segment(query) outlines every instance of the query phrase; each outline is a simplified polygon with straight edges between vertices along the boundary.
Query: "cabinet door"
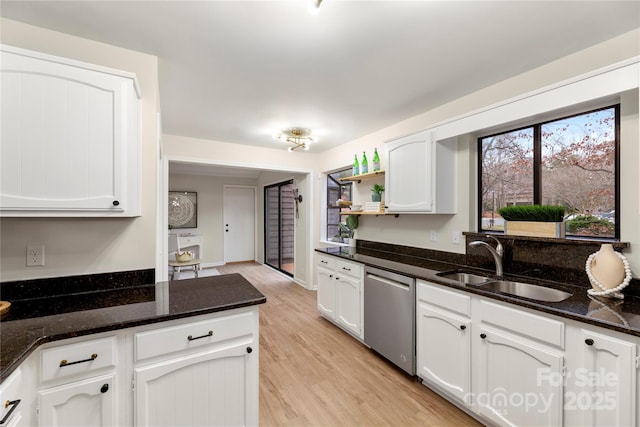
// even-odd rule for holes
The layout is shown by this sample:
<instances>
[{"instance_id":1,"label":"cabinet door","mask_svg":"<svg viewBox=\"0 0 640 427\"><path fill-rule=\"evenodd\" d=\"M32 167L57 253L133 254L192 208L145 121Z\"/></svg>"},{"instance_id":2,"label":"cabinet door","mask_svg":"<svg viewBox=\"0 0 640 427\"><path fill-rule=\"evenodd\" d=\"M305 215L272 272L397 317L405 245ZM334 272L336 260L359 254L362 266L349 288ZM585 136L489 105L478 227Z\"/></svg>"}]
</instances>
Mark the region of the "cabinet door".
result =
<instances>
[{"instance_id":1,"label":"cabinet door","mask_svg":"<svg viewBox=\"0 0 640 427\"><path fill-rule=\"evenodd\" d=\"M3 48L2 54L0 114L3 118L0 147L1 151L0 204L4 213L19 212L96 212L122 215L129 208L128 202L138 197L138 176L134 173L127 175L128 171L138 170L138 105L132 79L74 64L61 58L50 57L28 51L10 52Z\"/></svg>"},{"instance_id":2,"label":"cabinet door","mask_svg":"<svg viewBox=\"0 0 640 427\"><path fill-rule=\"evenodd\" d=\"M450 313L419 301L417 312L417 372L420 377L445 390L460 400L467 403L470 386L471 324L469 319Z\"/></svg>"},{"instance_id":3,"label":"cabinet door","mask_svg":"<svg viewBox=\"0 0 640 427\"><path fill-rule=\"evenodd\" d=\"M19 368L0 384L0 402L3 402L0 406L0 418L4 422L3 426L9 427L30 426L29 411L30 401L32 394L23 387L23 382L22 369Z\"/></svg>"},{"instance_id":4,"label":"cabinet door","mask_svg":"<svg viewBox=\"0 0 640 427\"><path fill-rule=\"evenodd\" d=\"M579 411L583 416L580 425L585 426L626 426L635 424L636 378L635 365L636 347L634 343L602 335L585 329L581 329L579 338L582 345L581 353L582 359L582 365L568 371L571 376L567 379L572 385L577 386L575 394L568 395L565 404L565 411Z\"/></svg>"},{"instance_id":5,"label":"cabinet door","mask_svg":"<svg viewBox=\"0 0 640 427\"><path fill-rule=\"evenodd\" d=\"M386 144L388 167L385 176L385 190L387 212L411 212L415 213L432 211L434 202L433 198L432 167L432 144L426 131L415 135L408 136Z\"/></svg>"},{"instance_id":6,"label":"cabinet door","mask_svg":"<svg viewBox=\"0 0 640 427\"><path fill-rule=\"evenodd\" d=\"M362 332L361 315L361 281L355 279L341 274L336 279L336 320L348 330L356 336L361 337Z\"/></svg>"},{"instance_id":7,"label":"cabinet door","mask_svg":"<svg viewBox=\"0 0 640 427\"><path fill-rule=\"evenodd\" d=\"M501 425L534 426L562 426L563 414L563 358L562 354L537 344L525 338L487 327L481 327L478 333L478 363L473 392L474 404L480 413Z\"/></svg>"},{"instance_id":8,"label":"cabinet door","mask_svg":"<svg viewBox=\"0 0 640 427\"><path fill-rule=\"evenodd\" d=\"M257 346L250 341L241 343L232 341L212 347L211 351L172 359L147 366L134 368L135 385L135 425L140 427L183 426L241 426L258 424L258 381Z\"/></svg>"},{"instance_id":9,"label":"cabinet door","mask_svg":"<svg viewBox=\"0 0 640 427\"><path fill-rule=\"evenodd\" d=\"M43 390L39 392L40 408L40 426L81 426L85 427L102 426L112 426L116 425L115 385L115 374L70 383L57 387Z\"/></svg>"},{"instance_id":10,"label":"cabinet door","mask_svg":"<svg viewBox=\"0 0 640 427\"><path fill-rule=\"evenodd\" d=\"M336 318L336 285L335 274L333 270L318 266L317 273L318 278L317 283L318 288L317 293L317 300L318 310L326 317L335 320Z\"/></svg>"}]
</instances>

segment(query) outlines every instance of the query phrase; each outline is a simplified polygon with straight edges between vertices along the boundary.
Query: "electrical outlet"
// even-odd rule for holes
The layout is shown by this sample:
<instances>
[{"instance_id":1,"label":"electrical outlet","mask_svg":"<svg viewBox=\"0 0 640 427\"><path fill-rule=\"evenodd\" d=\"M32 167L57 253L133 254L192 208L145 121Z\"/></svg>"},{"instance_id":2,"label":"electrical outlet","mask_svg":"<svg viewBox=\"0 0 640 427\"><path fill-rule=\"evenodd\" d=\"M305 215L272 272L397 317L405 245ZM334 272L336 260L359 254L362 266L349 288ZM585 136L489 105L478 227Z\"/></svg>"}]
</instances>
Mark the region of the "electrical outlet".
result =
<instances>
[{"instance_id":1,"label":"electrical outlet","mask_svg":"<svg viewBox=\"0 0 640 427\"><path fill-rule=\"evenodd\" d=\"M456 230L455 229L452 233L452 243L455 244L460 244L460 239L461 235L460 231Z\"/></svg>"},{"instance_id":2,"label":"electrical outlet","mask_svg":"<svg viewBox=\"0 0 640 427\"><path fill-rule=\"evenodd\" d=\"M27 267L36 266L44 266L44 245L35 245L31 246L27 246L27 254L26 263Z\"/></svg>"},{"instance_id":3,"label":"electrical outlet","mask_svg":"<svg viewBox=\"0 0 640 427\"><path fill-rule=\"evenodd\" d=\"M437 231L435 230L431 230L430 233L430 241L435 242L437 241Z\"/></svg>"}]
</instances>

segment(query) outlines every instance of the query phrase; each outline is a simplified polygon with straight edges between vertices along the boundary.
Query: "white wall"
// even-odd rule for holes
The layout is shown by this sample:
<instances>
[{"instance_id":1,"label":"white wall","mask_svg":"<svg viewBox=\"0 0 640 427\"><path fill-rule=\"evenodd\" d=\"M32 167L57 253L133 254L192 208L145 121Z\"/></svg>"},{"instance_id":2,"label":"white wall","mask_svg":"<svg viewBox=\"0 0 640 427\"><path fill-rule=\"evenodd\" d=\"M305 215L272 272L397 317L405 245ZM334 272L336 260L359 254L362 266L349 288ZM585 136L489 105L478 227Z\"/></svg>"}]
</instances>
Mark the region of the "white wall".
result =
<instances>
[{"instance_id":1,"label":"white wall","mask_svg":"<svg viewBox=\"0 0 640 427\"><path fill-rule=\"evenodd\" d=\"M0 261L2 266L1 281L6 281L152 268L156 265L156 178L158 151L157 112L158 104L158 77L156 57L1 18L0 25L0 36L3 44L32 50L135 73L141 88L142 96L142 184L141 217L130 219L22 219L0 218L0 232L1 248ZM43 244L45 248L45 267L26 267L26 248L27 244Z\"/></svg>"},{"instance_id":2,"label":"white wall","mask_svg":"<svg viewBox=\"0 0 640 427\"><path fill-rule=\"evenodd\" d=\"M228 177L201 175L177 174L169 174L169 191L192 191L197 192L197 228L182 228L170 230L173 234L188 233L204 236L202 250L204 254L202 266L224 265L223 193L224 185L236 185L257 186L257 180L250 178Z\"/></svg>"},{"instance_id":3,"label":"white wall","mask_svg":"<svg viewBox=\"0 0 640 427\"><path fill-rule=\"evenodd\" d=\"M163 135L163 153L168 159L207 164L242 167L252 169L264 170L258 178L258 214L257 247L256 260L264 263L263 218L263 187L269 184L293 178L296 182L305 200L300 207L300 219L296 225L295 258L295 280L304 286L313 286L312 275L313 249L315 241L311 236L316 232L312 226L317 210L315 189L319 180L314 170L318 156L307 152L297 152L289 153L283 148L261 148L173 135Z\"/></svg>"},{"instance_id":4,"label":"white wall","mask_svg":"<svg viewBox=\"0 0 640 427\"><path fill-rule=\"evenodd\" d=\"M328 171L351 165L355 154L366 150L369 158L375 146L381 154L381 167L385 170L386 162L382 149L385 142L448 122L472 112L608 66L640 55L640 30L635 30L603 43L553 62L526 73L504 81L392 126L380 130L323 153L319 165L322 171ZM477 178L476 155L476 135L465 134L458 138L457 180L457 215L402 215L398 218L368 216L362 217L357 232L357 238L455 252L464 254L464 245L451 243L452 231L476 230L476 198ZM640 123L638 119L638 90L619 95L622 116L621 125L621 240L631 242L631 249L625 251L636 277L640 276L640 260L637 255L640 251L640 179L638 168L640 157ZM438 236L438 242L430 242L430 230L435 230ZM359 184L368 188L372 184L368 183ZM321 227L317 219L316 227Z\"/></svg>"},{"instance_id":5,"label":"white wall","mask_svg":"<svg viewBox=\"0 0 640 427\"><path fill-rule=\"evenodd\" d=\"M142 135L143 139L143 184L142 217L134 219L50 219L0 219L2 281L155 267L157 205L156 192L157 175L157 61L155 57L7 20L2 18L1 38L3 43L133 72L137 74L143 93ZM321 172L351 165L354 154L366 150L370 157L375 146L383 154L383 142L422 130L507 99L640 55L640 30L635 30L606 42L540 67L394 125L380 130L321 154L289 153L281 149L259 148L171 135L163 135L163 151L166 156L212 163L269 169L278 172L312 173L306 183L308 194L304 194L310 203L302 206L310 223L305 226L313 236L307 244L306 254L312 258L312 248L319 245L320 215L322 188ZM464 135L459 143L457 187L458 214L453 216L403 215L399 217L366 217L357 231L360 238L463 253L463 246L450 243L451 231L475 230L475 138L471 135ZM640 162L638 107L637 92L622 95L623 112L622 129L622 239L631 242L631 250L627 251L636 277L640 271L640 260L635 260L640 244L640 178L637 166ZM26 243L45 243L47 266L28 269L24 266ZM440 238L434 243L429 241L429 230L435 230ZM310 258L304 276L309 276Z\"/></svg>"}]
</instances>

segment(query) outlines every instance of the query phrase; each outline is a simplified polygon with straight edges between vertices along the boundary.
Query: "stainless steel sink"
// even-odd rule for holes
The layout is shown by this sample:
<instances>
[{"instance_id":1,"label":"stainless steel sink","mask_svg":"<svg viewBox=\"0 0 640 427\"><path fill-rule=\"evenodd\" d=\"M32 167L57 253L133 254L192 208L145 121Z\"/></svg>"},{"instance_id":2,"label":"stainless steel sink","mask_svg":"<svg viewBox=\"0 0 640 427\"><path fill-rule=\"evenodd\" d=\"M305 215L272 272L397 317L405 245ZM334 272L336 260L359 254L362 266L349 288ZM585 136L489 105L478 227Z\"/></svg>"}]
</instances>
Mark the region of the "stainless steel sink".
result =
<instances>
[{"instance_id":1,"label":"stainless steel sink","mask_svg":"<svg viewBox=\"0 0 640 427\"><path fill-rule=\"evenodd\" d=\"M489 282L490 278L482 276L464 272L457 272L451 272L439 273L438 276L446 279L453 280L459 282L464 285L466 284L475 285L480 285Z\"/></svg>"},{"instance_id":2,"label":"stainless steel sink","mask_svg":"<svg viewBox=\"0 0 640 427\"><path fill-rule=\"evenodd\" d=\"M480 285L484 289L490 289L499 292L513 295L535 300L547 302L560 302L572 296L572 294L564 291L531 284L510 281L498 280L496 281L491 281Z\"/></svg>"}]
</instances>

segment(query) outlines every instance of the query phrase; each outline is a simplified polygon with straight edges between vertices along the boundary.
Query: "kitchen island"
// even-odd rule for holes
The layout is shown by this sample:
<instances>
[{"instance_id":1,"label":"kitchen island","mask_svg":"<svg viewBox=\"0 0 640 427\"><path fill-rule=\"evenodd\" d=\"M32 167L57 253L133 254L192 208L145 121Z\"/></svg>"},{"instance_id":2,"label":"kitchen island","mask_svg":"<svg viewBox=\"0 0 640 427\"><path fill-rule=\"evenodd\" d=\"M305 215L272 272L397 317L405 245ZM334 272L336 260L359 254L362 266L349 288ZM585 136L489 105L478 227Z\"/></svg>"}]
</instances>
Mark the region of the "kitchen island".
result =
<instances>
[{"instance_id":1,"label":"kitchen island","mask_svg":"<svg viewBox=\"0 0 640 427\"><path fill-rule=\"evenodd\" d=\"M174 417L190 418L205 426L215 422L229 425L258 423L258 305L266 302L265 296L239 274L226 275L94 291L12 301L10 312L2 320L0 325L2 401L21 401L11 418L19 425L46 425L67 424L80 419L88 425L134 425L152 425L170 425L178 422ZM100 408L97 415L87 399ZM3 408L3 417L12 408ZM187 404L184 396L194 399Z\"/></svg>"}]
</instances>

